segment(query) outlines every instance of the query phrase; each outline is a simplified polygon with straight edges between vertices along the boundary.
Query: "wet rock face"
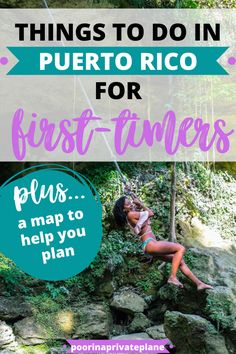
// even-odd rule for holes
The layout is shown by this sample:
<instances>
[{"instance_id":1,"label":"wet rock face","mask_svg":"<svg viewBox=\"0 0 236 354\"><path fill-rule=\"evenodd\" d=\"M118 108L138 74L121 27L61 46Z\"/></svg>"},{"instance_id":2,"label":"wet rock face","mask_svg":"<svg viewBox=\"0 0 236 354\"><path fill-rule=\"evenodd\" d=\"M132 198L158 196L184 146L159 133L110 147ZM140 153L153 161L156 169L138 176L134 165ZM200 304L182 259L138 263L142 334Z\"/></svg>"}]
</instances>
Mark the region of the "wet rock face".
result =
<instances>
[{"instance_id":1,"label":"wet rock face","mask_svg":"<svg viewBox=\"0 0 236 354\"><path fill-rule=\"evenodd\" d=\"M15 320L23 318L31 315L32 313L30 306L21 299L14 297L7 298L2 296L0 296L0 320Z\"/></svg>"},{"instance_id":2,"label":"wet rock face","mask_svg":"<svg viewBox=\"0 0 236 354\"><path fill-rule=\"evenodd\" d=\"M12 328L3 321L0 321L0 348L4 348L5 347L14 345L15 340L15 336L14 336Z\"/></svg>"},{"instance_id":3,"label":"wet rock face","mask_svg":"<svg viewBox=\"0 0 236 354\"><path fill-rule=\"evenodd\" d=\"M227 354L229 353L226 347L224 337L219 334L211 323L205 319L197 315L193 315L185 314L175 311L167 311L165 315L165 320L164 324L165 332L167 336L174 344L177 348L178 354L191 354L189 353L200 354L204 353L211 354Z\"/></svg>"},{"instance_id":4,"label":"wet rock face","mask_svg":"<svg viewBox=\"0 0 236 354\"><path fill-rule=\"evenodd\" d=\"M76 324L74 333L73 338L87 338L91 339L102 338L108 338L109 336L111 324L111 315L107 308L100 304L96 304L94 303L80 308L76 316Z\"/></svg>"},{"instance_id":5,"label":"wet rock face","mask_svg":"<svg viewBox=\"0 0 236 354\"><path fill-rule=\"evenodd\" d=\"M147 305L143 298L137 294L130 290L125 290L114 294L113 299L111 303L111 307L123 312L126 313L134 314L140 312L142 313L147 307Z\"/></svg>"}]
</instances>

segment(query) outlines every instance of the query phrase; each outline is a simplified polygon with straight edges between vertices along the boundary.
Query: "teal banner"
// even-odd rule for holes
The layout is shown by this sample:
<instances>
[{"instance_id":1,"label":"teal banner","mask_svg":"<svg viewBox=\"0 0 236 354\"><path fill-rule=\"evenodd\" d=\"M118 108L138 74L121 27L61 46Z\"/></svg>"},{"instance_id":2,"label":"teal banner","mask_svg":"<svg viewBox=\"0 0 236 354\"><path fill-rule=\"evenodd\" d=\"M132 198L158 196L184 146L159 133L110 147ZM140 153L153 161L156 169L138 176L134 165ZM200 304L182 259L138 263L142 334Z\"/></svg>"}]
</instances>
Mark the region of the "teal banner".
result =
<instances>
[{"instance_id":1,"label":"teal banner","mask_svg":"<svg viewBox=\"0 0 236 354\"><path fill-rule=\"evenodd\" d=\"M46 165L42 164L28 168L13 176L0 187L0 199L1 211L0 218L1 232L7 236L0 238L0 251L7 257L14 261L18 267L28 274L36 278L51 281L65 280L80 273L90 265L100 249L102 238L102 206L97 192L89 180L75 171L57 164Z\"/></svg>"},{"instance_id":2,"label":"teal banner","mask_svg":"<svg viewBox=\"0 0 236 354\"><path fill-rule=\"evenodd\" d=\"M8 73L8 75L228 75L227 71L217 62L220 57L229 47L43 47L7 47L18 60L16 64Z\"/></svg>"}]
</instances>

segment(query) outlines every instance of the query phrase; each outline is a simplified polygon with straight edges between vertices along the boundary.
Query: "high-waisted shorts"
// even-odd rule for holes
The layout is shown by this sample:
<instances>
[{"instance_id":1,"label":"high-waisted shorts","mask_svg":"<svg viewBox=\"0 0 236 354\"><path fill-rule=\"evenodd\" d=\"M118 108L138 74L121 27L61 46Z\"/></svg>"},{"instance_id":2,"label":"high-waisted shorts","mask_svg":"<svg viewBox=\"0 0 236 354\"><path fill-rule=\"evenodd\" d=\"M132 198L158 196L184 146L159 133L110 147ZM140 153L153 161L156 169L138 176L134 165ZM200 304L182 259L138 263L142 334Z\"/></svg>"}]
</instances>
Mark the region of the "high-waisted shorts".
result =
<instances>
[{"instance_id":1,"label":"high-waisted shorts","mask_svg":"<svg viewBox=\"0 0 236 354\"><path fill-rule=\"evenodd\" d=\"M154 238L150 237L146 239L142 244L142 248L144 252L145 253L146 253L145 248L146 250L146 247L148 244L149 243L152 241L156 241Z\"/></svg>"}]
</instances>

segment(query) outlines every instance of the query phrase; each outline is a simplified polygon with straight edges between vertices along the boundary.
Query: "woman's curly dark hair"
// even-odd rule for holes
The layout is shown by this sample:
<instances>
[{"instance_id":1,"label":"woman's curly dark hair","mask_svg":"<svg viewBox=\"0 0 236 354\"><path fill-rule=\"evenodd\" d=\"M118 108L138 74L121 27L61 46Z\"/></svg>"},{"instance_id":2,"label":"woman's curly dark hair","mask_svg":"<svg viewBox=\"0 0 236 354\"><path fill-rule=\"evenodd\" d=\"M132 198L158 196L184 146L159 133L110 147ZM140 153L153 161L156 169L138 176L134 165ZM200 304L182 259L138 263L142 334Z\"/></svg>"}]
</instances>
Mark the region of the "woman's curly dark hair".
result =
<instances>
[{"instance_id":1,"label":"woman's curly dark hair","mask_svg":"<svg viewBox=\"0 0 236 354\"><path fill-rule=\"evenodd\" d=\"M126 213L124 211L124 206L126 197L124 196L123 196L117 200L113 209L113 214L117 225L121 227L124 227L127 222L126 215Z\"/></svg>"}]
</instances>

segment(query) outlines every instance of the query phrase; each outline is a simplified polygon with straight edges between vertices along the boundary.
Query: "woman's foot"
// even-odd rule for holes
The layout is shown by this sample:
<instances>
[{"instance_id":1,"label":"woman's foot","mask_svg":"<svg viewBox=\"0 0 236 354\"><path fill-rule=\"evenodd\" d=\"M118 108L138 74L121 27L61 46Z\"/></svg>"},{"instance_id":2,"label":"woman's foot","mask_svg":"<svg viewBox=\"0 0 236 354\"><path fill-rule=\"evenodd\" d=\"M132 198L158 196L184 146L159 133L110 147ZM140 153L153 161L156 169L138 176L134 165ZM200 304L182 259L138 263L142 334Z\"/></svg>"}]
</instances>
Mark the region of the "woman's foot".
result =
<instances>
[{"instance_id":1,"label":"woman's foot","mask_svg":"<svg viewBox=\"0 0 236 354\"><path fill-rule=\"evenodd\" d=\"M182 288L184 287L182 283L176 278L178 277L170 276L167 282L168 284L172 284L181 288Z\"/></svg>"},{"instance_id":2,"label":"woman's foot","mask_svg":"<svg viewBox=\"0 0 236 354\"><path fill-rule=\"evenodd\" d=\"M210 285L206 284L202 282L200 282L197 286L197 290L200 291L207 289L212 289L214 288Z\"/></svg>"}]
</instances>

